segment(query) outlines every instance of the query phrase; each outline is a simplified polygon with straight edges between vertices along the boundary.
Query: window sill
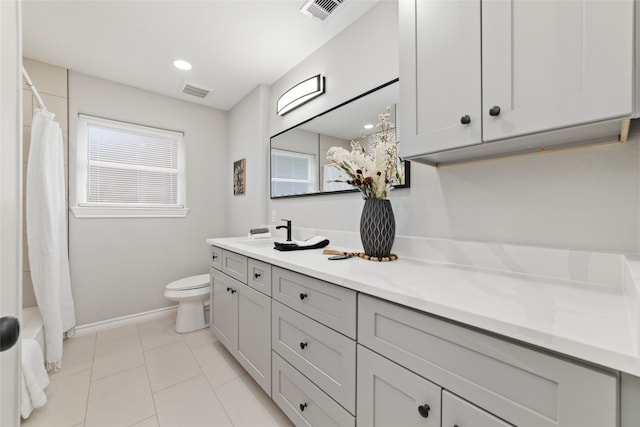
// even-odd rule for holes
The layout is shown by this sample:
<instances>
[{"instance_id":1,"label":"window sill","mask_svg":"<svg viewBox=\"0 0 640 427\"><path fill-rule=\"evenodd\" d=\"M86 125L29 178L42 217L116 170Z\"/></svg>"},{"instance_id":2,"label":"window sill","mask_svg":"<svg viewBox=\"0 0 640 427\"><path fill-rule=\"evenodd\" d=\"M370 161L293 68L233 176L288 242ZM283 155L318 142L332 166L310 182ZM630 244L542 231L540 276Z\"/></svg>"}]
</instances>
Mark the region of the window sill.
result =
<instances>
[{"instance_id":1,"label":"window sill","mask_svg":"<svg viewBox=\"0 0 640 427\"><path fill-rule=\"evenodd\" d=\"M76 218L183 218L187 216L189 208L147 208L125 207L97 207L78 206L70 208Z\"/></svg>"}]
</instances>

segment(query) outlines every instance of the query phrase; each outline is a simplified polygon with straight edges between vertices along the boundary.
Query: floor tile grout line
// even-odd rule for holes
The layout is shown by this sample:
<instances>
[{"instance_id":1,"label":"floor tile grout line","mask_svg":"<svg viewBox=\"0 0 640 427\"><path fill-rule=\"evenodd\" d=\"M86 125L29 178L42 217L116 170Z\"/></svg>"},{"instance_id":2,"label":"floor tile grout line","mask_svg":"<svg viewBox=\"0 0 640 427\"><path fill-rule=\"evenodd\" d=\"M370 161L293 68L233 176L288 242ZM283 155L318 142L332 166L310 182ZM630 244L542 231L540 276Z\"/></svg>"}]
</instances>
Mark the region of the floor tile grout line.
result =
<instances>
[{"instance_id":1,"label":"floor tile grout line","mask_svg":"<svg viewBox=\"0 0 640 427\"><path fill-rule=\"evenodd\" d=\"M143 357L145 369L146 374L149 387L154 408L154 413L159 426L160 422L158 415L158 412L155 398L155 394L152 389L150 376L147 362L147 358L146 353L143 348ZM143 347L141 334L140 333L139 323L136 323L136 325L141 342L141 347Z\"/></svg>"},{"instance_id":2,"label":"floor tile grout line","mask_svg":"<svg viewBox=\"0 0 640 427\"><path fill-rule=\"evenodd\" d=\"M93 370L95 365L95 361L97 342L97 333L95 333L94 338L92 354L91 361L91 368L89 376L89 385L87 391L83 421L83 425L86 425L87 421L89 405L89 401L91 393L93 381Z\"/></svg>"}]
</instances>

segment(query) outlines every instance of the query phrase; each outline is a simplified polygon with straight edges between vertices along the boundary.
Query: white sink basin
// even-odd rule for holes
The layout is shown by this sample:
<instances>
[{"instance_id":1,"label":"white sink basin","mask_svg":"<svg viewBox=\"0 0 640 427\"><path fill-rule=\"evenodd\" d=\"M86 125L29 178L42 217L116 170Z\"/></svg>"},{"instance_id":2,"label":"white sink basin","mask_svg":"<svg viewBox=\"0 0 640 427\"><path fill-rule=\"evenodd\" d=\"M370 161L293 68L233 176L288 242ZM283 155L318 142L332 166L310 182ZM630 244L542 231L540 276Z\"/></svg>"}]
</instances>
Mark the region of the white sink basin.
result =
<instances>
[{"instance_id":1,"label":"white sink basin","mask_svg":"<svg viewBox=\"0 0 640 427\"><path fill-rule=\"evenodd\" d=\"M244 244L250 246L260 246L258 247L267 246L273 246L275 240L271 239L245 239L247 240L242 240L237 243Z\"/></svg>"}]
</instances>

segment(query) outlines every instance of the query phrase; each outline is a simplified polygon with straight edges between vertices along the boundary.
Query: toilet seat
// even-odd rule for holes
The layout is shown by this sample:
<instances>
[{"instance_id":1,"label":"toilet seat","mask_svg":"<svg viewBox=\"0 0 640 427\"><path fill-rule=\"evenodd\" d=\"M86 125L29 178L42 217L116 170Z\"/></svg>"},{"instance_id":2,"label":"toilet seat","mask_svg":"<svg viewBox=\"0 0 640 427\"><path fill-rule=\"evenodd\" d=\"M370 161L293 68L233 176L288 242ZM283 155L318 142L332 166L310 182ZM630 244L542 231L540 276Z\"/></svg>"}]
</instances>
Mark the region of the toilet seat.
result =
<instances>
[{"instance_id":1,"label":"toilet seat","mask_svg":"<svg viewBox=\"0 0 640 427\"><path fill-rule=\"evenodd\" d=\"M208 287L210 284L210 279L209 274L202 274L200 275L192 276L177 280L166 285L165 289L168 291L174 291L183 292L183 291L200 289Z\"/></svg>"}]
</instances>

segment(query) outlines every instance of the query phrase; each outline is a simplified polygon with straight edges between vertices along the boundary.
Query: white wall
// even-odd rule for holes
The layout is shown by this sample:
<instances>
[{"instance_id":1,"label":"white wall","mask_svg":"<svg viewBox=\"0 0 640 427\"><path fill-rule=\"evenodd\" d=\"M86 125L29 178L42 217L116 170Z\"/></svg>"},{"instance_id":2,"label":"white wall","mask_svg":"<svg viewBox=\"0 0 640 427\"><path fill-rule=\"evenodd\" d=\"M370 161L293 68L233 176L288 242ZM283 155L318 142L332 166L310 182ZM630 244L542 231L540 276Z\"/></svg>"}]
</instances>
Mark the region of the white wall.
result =
<instances>
[{"instance_id":1,"label":"white wall","mask_svg":"<svg viewBox=\"0 0 640 427\"><path fill-rule=\"evenodd\" d=\"M76 305L77 321L79 325L155 309L174 304L163 297L164 286L171 281L191 275L207 272L208 249L205 238L226 234L227 215L224 204L231 188L231 177L227 139L227 113L69 71L70 156L75 156L77 117L79 113L185 132L187 179L187 203L190 210L186 218L76 218L70 214L69 239L72 288ZM75 190L73 160L70 169L70 195Z\"/></svg>"},{"instance_id":2,"label":"white wall","mask_svg":"<svg viewBox=\"0 0 640 427\"><path fill-rule=\"evenodd\" d=\"M383 0L359 19L328 42L272 85L270 94L269 129L270 135L274 135L303 121L398 77L398 2ZM326 93L312 100L303 106L281 117L276 115L276 101L287 90L298 83L319 73L326 77Z\"/></svg>"},{"instance_id":3,"label":"white wall","mask_svg":"<svg viewBox=\"0 0 640 427\"><path fill-rule=\"evenodd\" d=\"M544 153L435 168L414 163L412 167L411 188L392 191L390 196L396 217L398 235L451 238L592 250L638 252L640 134L639 123L634 123L630 142L587 147L565 151ZM277 118L271 110L271 135L317 114L358 93L363 92L397 76L397 65L392 46L397 46L397 12L390 3L384 1L359 21L293 69L272 86L270 106L285 88L319 71L327 75L327 87L340 87L340 94L328 90L325 95L282 118ZM326 196L271 200L269 208L277 211L278 218L291 218L295 227L358 231L362 200L358 193ZM389 61L380 60L378 46L381 37L391 43ZM364 57L359 55L369 45L372 55ZM384 36L379 30L384 27Z\"/></svg>"},{"instance_id":4,"label":"white wall","mask_svg":"<svg viewBox=\"0 0 640 427\"><path fill-rule=\"evenodd\" d=\"M267 104L269 88L261 84L233 107L229 114L229 144L228 173L230 177L232 162L246 157L246 194L234 196L231 184L223 189L228 202L228 220L224 236L234 236L247 235L249 229L258 227L266 224L266 209L267 199L264 194L269 194L269 146L267 116L268 108ZM211 236L218 237L222 235Z\"/></svg>"}]
</instances>

